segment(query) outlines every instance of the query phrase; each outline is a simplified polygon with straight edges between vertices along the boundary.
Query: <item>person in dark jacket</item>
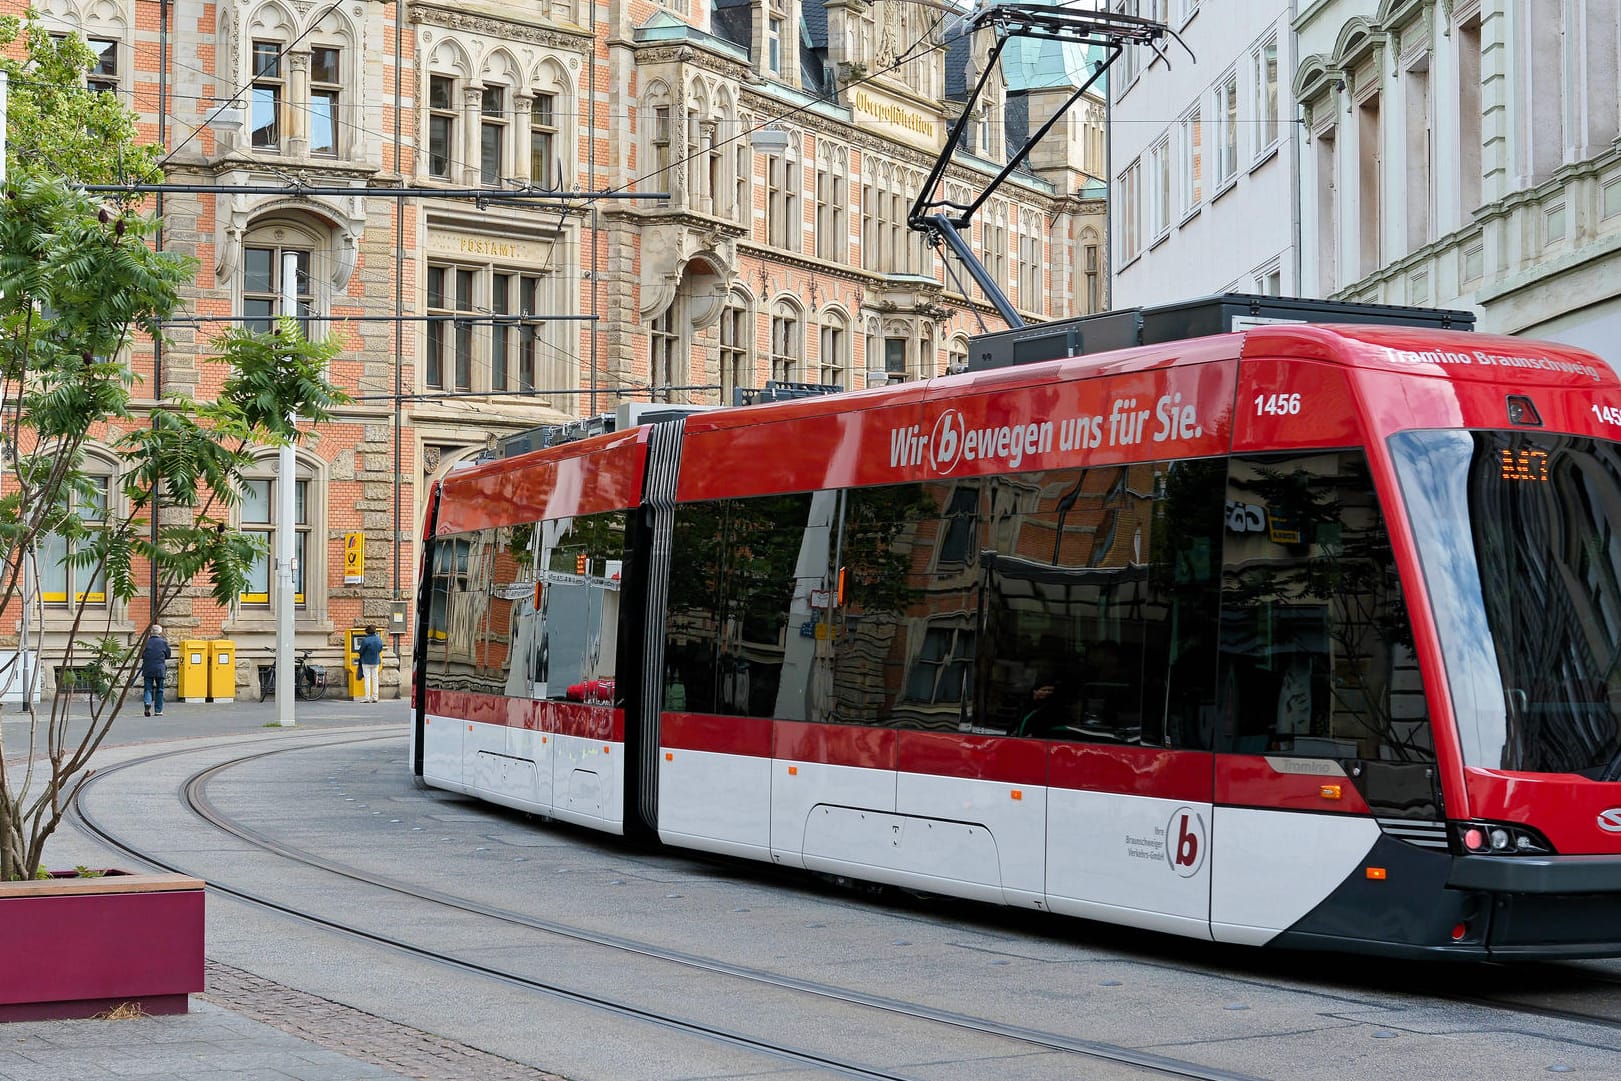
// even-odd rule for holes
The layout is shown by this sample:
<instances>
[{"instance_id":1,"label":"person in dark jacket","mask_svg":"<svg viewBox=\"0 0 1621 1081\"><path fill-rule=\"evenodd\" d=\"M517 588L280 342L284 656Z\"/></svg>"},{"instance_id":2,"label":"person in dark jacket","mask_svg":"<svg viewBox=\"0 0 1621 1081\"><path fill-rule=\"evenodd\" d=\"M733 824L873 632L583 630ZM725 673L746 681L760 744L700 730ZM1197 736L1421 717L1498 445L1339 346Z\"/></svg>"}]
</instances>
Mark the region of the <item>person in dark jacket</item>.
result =
<instances>
[{"instance_id":1,"label":"person in dark jacket","mask_svg":"<svg viewBox=\"0 0 1621 1081\"><path fill-rule=\"evenodd\" d=\"M357 643L358 658L363 684L363 694L362 701L375 703L379 701L378 679L384 644L374 625L366 625L365 634Z\"/></svg>"},{"instance_id":2,"label":"person in dark jacket","mask_svg":"<svg viewBox=\"0 0 1621 1081\"><path fill-rule=\"evenodd\" d=\"M171 656L171 650L161 625L153 624L142 653L143 698L146 716L153 716L154 710L159 717L164 713L164 690L168 660Z\"/></svg>"}]
</instances>

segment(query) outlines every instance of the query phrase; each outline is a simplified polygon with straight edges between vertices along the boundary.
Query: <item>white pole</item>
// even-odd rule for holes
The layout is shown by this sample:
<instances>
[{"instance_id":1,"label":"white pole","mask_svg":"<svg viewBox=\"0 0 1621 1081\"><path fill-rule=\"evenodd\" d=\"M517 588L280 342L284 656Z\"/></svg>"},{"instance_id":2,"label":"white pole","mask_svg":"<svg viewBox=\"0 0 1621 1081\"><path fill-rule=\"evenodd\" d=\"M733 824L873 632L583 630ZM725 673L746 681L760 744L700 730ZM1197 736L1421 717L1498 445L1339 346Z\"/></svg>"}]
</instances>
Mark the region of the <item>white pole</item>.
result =
<instances>
[{"instance_id":1,"label":"white pole","mask_svg":"<svg viewBox=\"0 0 1621 1081\"><path fill-rule=\"evenodd\" d=\"M294 576L294 536L296 465L293 445L289 441L279 449L277 482L278 502L276 525L276 676L277 722L279 726L294 726L294 613L295 599ZM284 315L297 318L297 252L287 251L282 256L281 311Z\"/></svg>"},{"instance_id":2,"label":"white pole","mask_svg":"<svg viewBox=\"0 0 1621 1081\"><path fill-rule=\"evenodd\" d=\"M0 183L4 182L6 178L5 146L7 130L6 120L7 112L8 77L5 71L0 70Z\"/></svg>"}]
</instances>

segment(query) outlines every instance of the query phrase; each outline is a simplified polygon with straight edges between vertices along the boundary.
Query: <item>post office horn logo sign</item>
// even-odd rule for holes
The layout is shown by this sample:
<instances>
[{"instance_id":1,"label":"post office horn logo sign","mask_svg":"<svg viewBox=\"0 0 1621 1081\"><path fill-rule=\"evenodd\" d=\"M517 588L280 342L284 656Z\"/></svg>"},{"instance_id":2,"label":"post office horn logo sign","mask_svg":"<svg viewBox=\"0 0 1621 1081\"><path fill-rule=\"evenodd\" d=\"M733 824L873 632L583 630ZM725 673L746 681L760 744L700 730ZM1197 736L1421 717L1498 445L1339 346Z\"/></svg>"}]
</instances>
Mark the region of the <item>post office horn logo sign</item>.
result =
<instances>
[{"instance_id":1,"label":"post office horn logo sign","mask_svg":"<svg viewBox=\"0 0 1621 1081\"><path fill-rule=\"evenodd\" d=\"M1612 833L1621 833L1621 808L1612 808L1600 812L1597 817L1597 822L1600 829Z\"/></svg>"}]
</instances>

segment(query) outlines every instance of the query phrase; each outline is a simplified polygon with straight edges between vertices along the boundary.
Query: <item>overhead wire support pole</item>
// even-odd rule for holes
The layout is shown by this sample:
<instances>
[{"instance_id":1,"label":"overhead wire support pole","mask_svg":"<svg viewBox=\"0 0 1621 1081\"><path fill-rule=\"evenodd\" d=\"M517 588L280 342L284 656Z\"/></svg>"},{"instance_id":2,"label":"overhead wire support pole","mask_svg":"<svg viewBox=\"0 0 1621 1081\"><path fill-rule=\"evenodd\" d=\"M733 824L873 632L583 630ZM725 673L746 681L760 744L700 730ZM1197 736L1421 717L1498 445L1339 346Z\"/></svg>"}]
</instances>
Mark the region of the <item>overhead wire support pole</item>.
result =
<instances>
[{"instance_id":1,"label":"overhead wire support pole","mask_svg":"<svg viewBox=\"0 0 1621 1081\"><path fill-rule=\"evenodd\" d=\"M276 612L276 674L277 724L284 727L296 725L293 703L295 674L294 670L295 542L295 513L296 460L291 432L278 448L277 497L275 608ZM298 254L294 251L284 251L281 272L281 317L296 320L298 291ZM288 419L296 425L297 416Z\"/></svg>"}]
</instances>

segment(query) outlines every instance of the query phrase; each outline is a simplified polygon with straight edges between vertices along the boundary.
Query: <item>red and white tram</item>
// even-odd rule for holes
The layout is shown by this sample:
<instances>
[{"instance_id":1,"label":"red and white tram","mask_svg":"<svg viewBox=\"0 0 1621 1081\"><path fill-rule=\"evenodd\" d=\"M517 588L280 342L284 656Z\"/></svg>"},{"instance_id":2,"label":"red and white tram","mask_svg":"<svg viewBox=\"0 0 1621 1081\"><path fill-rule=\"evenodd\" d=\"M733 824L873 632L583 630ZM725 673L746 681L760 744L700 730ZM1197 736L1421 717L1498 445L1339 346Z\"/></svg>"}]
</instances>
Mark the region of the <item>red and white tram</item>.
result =
<instances>
[{"instance_id":1,"label":"red and white tram","mask_svg":"<svg viewBox=\"0 0 1621 1081\"><path fill-rule=\"evenodd\" d=\"M419 606L413 770L430 784L605 831L653 834L666 843L948 894L1238 943L1467 958L1621 955L1621 382L1601 360L1575 349L1514 339L1383 327L1279 326L863 392L689 415L480 466L447 477L431 505Z\"/></svg>"}]
</instances>

